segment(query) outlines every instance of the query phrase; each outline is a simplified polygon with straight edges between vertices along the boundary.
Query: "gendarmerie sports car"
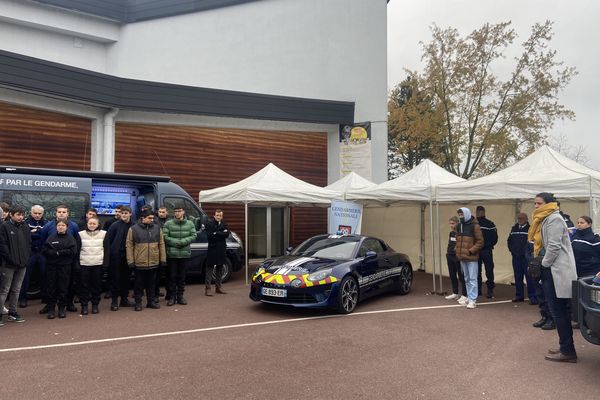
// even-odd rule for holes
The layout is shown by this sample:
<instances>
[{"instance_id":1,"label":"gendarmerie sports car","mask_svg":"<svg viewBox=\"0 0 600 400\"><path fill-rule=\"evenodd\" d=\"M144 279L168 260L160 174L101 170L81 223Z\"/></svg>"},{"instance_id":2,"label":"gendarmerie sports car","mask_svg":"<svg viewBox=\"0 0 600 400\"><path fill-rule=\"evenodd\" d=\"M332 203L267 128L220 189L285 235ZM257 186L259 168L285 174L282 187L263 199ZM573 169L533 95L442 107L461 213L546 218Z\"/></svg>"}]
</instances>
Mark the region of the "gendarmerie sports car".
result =
<instances>
[{"instance_id":1,"label":"gendarmerie sports car","mask_svg":"<svg viewBox=\"0 0 600 400\"><path fill-rule=\"evenodd\" d=\"M255 301L299 307L328 307L345 314L353 312L359 301L376 294L388 291L392 291L402 295L409 293L412 285L413 271L408 256L394 251L384 242L376 238L357 235L320 235L308 239L287 255L266 260L258 266L252 278L250 293L250 298Z\"/></svg>"}]
</instances>

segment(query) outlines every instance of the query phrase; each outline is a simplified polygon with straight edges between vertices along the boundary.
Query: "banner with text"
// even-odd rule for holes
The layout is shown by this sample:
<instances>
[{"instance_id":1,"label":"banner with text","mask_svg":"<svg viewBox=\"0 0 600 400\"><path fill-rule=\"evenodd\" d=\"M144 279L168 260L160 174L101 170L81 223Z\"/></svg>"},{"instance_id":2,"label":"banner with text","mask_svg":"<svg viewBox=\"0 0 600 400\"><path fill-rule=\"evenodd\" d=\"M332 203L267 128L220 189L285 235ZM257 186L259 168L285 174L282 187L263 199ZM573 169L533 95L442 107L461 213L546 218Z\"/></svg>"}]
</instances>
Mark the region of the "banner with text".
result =
<instances>
[{"instance_id":1,"label":"banner with text","mask_svg":"<svg viewBox=\"0 0 600 400\"><path fill-rule=\"evenodd\" d=\"M358 174L367 179L372 179L371 160L371 122L365 122L363 123L356 123L352 125L340 125L339 137L340 147L340 176L344 176L353 171Z\"/></svg>"},{"instance_id":2,"label":"banner with text","mask_svg":"<svg viewBox=\"0 0 600 400\"><path fill-rule=\"evenodd\" d=\"M363 205L355 203L337 200L332 200L330 211L329 226L329 234L361 234L362 216Z\"/></svg>"}]
</instances>

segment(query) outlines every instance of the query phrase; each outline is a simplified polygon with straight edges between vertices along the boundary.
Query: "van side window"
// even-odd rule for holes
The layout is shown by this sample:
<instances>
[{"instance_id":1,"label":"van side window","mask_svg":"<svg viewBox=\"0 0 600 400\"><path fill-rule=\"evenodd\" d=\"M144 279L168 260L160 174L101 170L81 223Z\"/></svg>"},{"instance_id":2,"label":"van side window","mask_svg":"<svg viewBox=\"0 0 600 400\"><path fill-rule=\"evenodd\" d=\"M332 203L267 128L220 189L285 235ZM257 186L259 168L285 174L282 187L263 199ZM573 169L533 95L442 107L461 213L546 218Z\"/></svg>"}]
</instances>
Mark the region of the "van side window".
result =
<instances>
[{"instance_id":1,"label":"van side window","mask_svg":"<svg viewBox=\"0 0 600 400\"><path fill-rule=\"evenodd\" d=\"M186 216L188 219L193 221L195 225L197 230L201 230L202 220L203 214L198 206L190 200L186 198L182 197L165 197L163 201L163 205L167 208L170 217L174 216L174 210L176 207L185 209Z\"/></svg>"},{"instance_id":2,"label":"van side window","mask_svg":"<svg viewBox=\"0 0 600 400\"><path fill-rule=\"evenodd\" d=\"M50 219L55 219L55 207L60 204L66 204L69 208L69 218L75 221L78 221L84 218L89 202L89 195L84 193L52 192L28 191L12 191L8 190L3 192L1 196L2 200L15 205L20 205L24 207L28 213L32 206L38 204L43 206L45 210L45 218Z\"/></svg>"}]
</instances>

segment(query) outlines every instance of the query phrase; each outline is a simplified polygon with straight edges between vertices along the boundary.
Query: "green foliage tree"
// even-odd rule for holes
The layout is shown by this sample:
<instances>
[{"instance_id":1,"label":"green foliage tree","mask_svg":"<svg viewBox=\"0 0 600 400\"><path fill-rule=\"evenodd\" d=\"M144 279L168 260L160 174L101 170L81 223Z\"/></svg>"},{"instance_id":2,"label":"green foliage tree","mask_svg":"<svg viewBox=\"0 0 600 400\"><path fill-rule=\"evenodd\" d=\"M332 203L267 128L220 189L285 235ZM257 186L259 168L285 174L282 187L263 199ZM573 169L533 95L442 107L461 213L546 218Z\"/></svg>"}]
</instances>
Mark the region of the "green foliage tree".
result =
<instances>
[{"instance_id":1,"label":"green foliage tree","mask_svg":"<svg viewBox=\"0 0 600 400\"><path fill-rule=\"evenodd\" d=\"M552 33L552 21L535 24L509 72L500 76L500 71L506 70L507 64L505 53L517 37L509 22L494 24L487 23L463 38L456 29L432 26L432 41L422 45L425 69L421 74L409 71L411 82L416 82L407 101L395 104L394 91L390 97L391 110L389 117L390 139L406 140L404 147L397 145L398 151L411 157L410 153L426 154L428 150L431 157L449 171L464 178L476 177L494 172L527 155L545 141L545 135L557 119L574 119L574 113L559 102L559 94L577 73L574 67L564 67L563 63L555 60L556 51L549 49ZM416 86L418 95L413 106L409 106L414 96ZM420 134L424 140L407 140Z\"/></svg>"},{"instance_id":2,"label":"green foliage tree","mask_svg":"<svg viewBox=\"0 0 600 400\"><path fill-rule=\"evenodd\" d=\"M442 163L445 155L440 150L444 140L441 134L443 126L443 116L433 105L432 97L421 89L421 83L418 76L412 74L391 91L388 103L388 142L391 153L389 169L391 178L395 177L400 173L408 171L425 159L430 159L435 162Z\"/></svg>"}]
</instances>

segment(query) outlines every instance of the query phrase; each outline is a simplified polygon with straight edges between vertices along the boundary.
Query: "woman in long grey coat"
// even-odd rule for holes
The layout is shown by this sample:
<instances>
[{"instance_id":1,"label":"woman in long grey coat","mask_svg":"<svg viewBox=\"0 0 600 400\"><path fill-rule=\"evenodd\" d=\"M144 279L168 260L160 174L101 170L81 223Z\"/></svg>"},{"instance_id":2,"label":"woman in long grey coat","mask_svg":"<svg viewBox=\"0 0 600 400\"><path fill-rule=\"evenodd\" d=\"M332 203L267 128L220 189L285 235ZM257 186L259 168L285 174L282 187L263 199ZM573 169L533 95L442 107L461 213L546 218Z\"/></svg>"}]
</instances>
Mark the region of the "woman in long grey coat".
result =
<instances>
[{"instance_id":1,"label":"woman in long grey coat","mask_svg":"<svg viewBox=\"0 0 600 400\"><path fill-rule=\"evenodd\" d=\"M534 256L542 258L542 286L552 315L556 324L559 339L560 349L549 349L545 357L549 361L576 362L577 358L573 340L573 333L568 308L572 295L571 282L577 279L574 255L572 249L567 226L559 212L559 208L553 194L544 192L537 195L534 201L533 223L529 232L529 239L534 241Z\"/></svg>"}]
</instances>

